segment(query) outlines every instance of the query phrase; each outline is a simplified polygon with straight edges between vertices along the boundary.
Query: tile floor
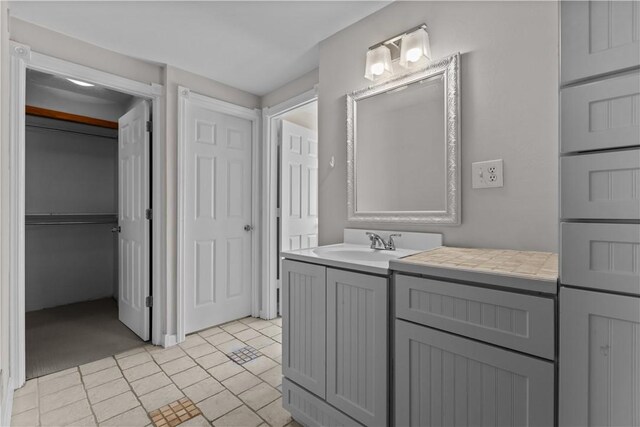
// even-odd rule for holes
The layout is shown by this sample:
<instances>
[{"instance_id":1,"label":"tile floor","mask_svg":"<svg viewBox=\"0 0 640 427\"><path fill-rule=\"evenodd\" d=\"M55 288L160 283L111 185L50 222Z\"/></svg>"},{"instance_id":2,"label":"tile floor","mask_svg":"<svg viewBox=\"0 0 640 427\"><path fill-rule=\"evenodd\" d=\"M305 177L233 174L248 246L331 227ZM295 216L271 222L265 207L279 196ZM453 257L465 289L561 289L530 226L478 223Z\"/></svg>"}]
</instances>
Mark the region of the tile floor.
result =
<instances>
[{"instance_id":1,"label":"tile floor","mask_svg":"<svg viewBox=\"0 0 640 427\"><path fill-rule=\"evenodd\" d=\"M183 344L166 349L148 345L91 363L28 381L25 386L15 392L12 421L13 426L147 426L152 424L149 413L185 397L190 398L202 414L185 422L180 426L281 426L297 424L282 407L281 388L281 319L267 321L249 317L190 335ZM261 356L241 366L230 360L226 354L248 345L260 350Z\"/></svg>"}]
</instances>

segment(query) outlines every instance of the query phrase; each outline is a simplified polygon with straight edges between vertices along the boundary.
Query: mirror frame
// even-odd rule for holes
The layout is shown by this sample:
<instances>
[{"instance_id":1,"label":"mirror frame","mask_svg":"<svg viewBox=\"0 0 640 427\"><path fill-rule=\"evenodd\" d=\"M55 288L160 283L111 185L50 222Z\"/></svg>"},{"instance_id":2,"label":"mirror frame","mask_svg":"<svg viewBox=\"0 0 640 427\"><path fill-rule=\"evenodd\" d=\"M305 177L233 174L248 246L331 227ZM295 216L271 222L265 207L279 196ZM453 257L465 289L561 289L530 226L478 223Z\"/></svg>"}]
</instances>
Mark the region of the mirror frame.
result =
<instances>
[{"instance_id":1,"label":"mirror frame","mask_svg":"<svg viewBox=\"0 0 640 427\"><path fill-rule=\"evenodd\" d=\"M459 69L460 53L456 54L433 62L424 68L347 94L347 140L348 160L347 165L348 221L352 223L389 223L459 225L461 221L460 172L460 77ZM357 106L358 101L422 80L439 75L443 75L445 90L445 120L446 168L446 198L444 210L424 211L361 211L357 209Z\"/></svg>"}]
</instances>

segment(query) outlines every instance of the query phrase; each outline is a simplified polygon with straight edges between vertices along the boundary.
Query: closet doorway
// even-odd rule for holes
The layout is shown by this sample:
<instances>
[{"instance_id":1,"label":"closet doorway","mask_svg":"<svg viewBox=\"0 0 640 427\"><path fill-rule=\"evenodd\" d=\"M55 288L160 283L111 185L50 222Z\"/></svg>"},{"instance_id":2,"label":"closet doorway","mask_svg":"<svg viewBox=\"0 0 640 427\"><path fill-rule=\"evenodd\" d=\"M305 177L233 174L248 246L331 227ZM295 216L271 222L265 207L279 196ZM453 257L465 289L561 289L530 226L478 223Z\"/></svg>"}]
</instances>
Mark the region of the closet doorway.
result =
<instances>
[{"instance_id":1,"label":"closet doorway","mask_svg":"<svg viewBox=\"0 0 640 427\"><path fill-rule=\"evenodd\" d=\"M317 209L319 181L318 144L318 99L317 92L315 88L278 104L263 109L264 138L263 153L263 171L264 175L263 198L262 272L263 276L261 314L266 318L274 318L280 314L280 294L281 250L300 249L317 245L318 227Z\"/></svg>"},{"instance_id":2,"label":"closet doorway","mask_svg":"<svg viewBox=\"0 0 640 427\"><path fill-rule=\"evenodd\" d=\"M150 297L151 167L150 105L147 100L83 81L34 70L27 70L25 102L25 223L24 277L26 380L101 359L141 345L150 338Z\"/></svg>"},{"instance_id":3,"label":"closet doorway","mask_svg":"<svg viewBox=\"0 0 640 427\"><path fill-rule=\"evenodd\" d=\"M291 110L282 115L279 120L278 171L278 254L283 251L318 247L318 139L317 100ZM280 315L282 257L279 255L277 272L278 282L278 315Z\"/></svg>"},{"instance_id":4,"label":"closet doorway","mask_svg":"<svg viewBox=\"0 0 640 427\"><path fill-rule=\"evenodd\" d=\"M280 235L280 250L285 251L309 248L318 246L318 143L317 120L317 102L313 102L297 108L283 115L280 125L280 171L279 175L281 180L279 201L281 230Z\"/></svg>"}]
</instances>

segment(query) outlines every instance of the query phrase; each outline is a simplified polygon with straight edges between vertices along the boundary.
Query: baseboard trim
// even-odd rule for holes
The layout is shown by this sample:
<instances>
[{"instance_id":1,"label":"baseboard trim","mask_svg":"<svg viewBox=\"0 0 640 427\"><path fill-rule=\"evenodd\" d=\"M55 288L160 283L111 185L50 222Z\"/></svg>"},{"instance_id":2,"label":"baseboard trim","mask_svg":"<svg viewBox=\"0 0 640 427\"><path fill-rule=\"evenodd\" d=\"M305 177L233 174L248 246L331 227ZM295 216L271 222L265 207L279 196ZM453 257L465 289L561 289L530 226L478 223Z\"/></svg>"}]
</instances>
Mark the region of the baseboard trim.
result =
<instances>
[{"instance_id":1,"label":"baseboard trim","mask_svg":"<svg viewBox=\"0 0 640 427\"><path fill-rule=\"evenodd\" d=\"M161 345L166 348L171 347L177 345L177 335L174 334L172 335L167 334L163 336Z\"/></svg>"}]
</instances>

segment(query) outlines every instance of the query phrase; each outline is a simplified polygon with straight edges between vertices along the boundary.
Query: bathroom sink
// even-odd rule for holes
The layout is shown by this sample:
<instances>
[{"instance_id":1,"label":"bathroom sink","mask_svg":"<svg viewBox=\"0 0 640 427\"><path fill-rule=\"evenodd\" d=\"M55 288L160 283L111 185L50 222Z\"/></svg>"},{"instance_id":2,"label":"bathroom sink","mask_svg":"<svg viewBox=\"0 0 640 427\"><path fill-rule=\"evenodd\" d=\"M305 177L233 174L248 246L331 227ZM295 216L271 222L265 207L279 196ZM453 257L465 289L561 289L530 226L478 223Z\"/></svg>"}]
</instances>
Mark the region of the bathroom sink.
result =
<instances>
[{"instance_id":1,"label":"bathroom sink","mask_svg":"<svg viewBox=\"0 0 640 427\"><path fill-rule=\"evenodd\" d=\"M376 250L370 248L370 240L364 229L344 229L344 243L301 249L284 251L280 254L283 258L332 267L382 275L390 274L389 265L390 261L406 257L416 253L442 246L442 235L435 233L422 233L404 232L396 240L397 246L396 250ZM373 230L387 241L389 234L398 232Z\"/></svg>"},{"instance_id":2,"label":"bathroom sink","mask_svg":"<svg viewBox=\"0 0 640 427\"><path fill-rule=\"evenodd\" d=\"M306 249L282 252L284 258L314 263L332 267L342 268L378 274L389 274L389 261L405 257L421 251L417 250L405 249L399 248L393 251L389 250L374 250L368 245L341 243L343 244L339 244Z\"/></svg>"},{"instance_id":3,"label":"bathroom sink","mask_svg":"<svg viewBox=\"0 0 640 427\"><path fill-rule=\"evenodd\" d=\"M319 256L325 258L348 261L385 261L387 262L407 255L401 250L392 251L371 249L368 247L354 247L332 246L326 246L313 249L313 252Z\"/></svg>"}]
</instances>

